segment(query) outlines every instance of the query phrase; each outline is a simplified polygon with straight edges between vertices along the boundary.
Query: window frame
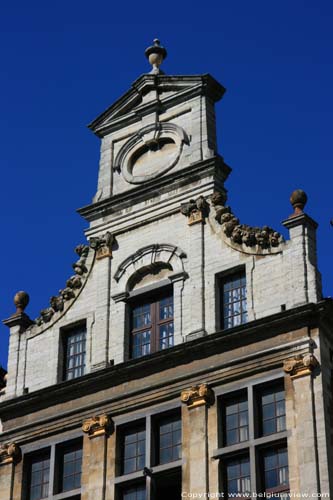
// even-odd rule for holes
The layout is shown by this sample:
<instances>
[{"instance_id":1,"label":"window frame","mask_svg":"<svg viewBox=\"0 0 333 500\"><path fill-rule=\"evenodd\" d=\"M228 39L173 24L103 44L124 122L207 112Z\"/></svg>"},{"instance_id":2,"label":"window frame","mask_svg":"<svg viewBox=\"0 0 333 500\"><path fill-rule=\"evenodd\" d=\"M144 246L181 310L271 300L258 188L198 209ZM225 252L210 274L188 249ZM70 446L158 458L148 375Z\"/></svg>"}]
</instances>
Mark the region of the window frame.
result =
<instances>
[{"instance_id":1,"label":"window frame","mask_svg":"<svg viewBox=\"0 0 333 500\"><path fill-rule=\"evenodd\" d=\"M56 497L62 500L77 500L81 494L81 487L62 492L59 491L59 484L61 480L59 476L61 470L60 463L60 459L61 451L75 444L80 444L83 450L83 439L80 433L75 432L54 440L49 443L42 441L33 445L23 449L23 472L22 491L24 500L30 500L31 464L35 457L44 456L48 453L49 457L49 483L48 494L45 498L45 500L50 500ZM81 474L82 472L82 461L81 463Z\"/></svg>"},{"instance_id":2,"label":"window frame","mask_svg":"<svg viewBox=\"0 0 333 500\"><path fill-rule=\"evenodd\" d=\"M61 381L65 382L69 381L74 380L83 376L87 373L87 342L88 336L87 325L86 321L80 321L80 322L73 324L67 326L61 329L61 352L60 354L62 359L61 376ZM68 343L69 337L76 335L81 330L83 330L85 334L84 343L85 350L75 355L84 354L84 364L79 366L83 366L83 373L75 377L67 378L68 372L69 370L67 366L68 362Z\"/></svg>"},{"instance_id":3,"label":"window frame","mask_svg":"<svg viewBox=\"0 0 333 500\"><path fill-rule=\"evenodd\" d=\"M162 478L169 474L175 474L181 476L182 459L176 460L161 464L157 463L156 455L158 452L157 439L156 434L158 430L158 423L164 418L176 415L181 419L181 406L168 404L161 408L156 408L149 412L138 415L134 422L128 416L119 418L115 417L116 447L115 474L114 482L115 492L115 498L118 500L123 500L123 493L126 488L145 482L146 494L153 491L153 483L150 476L149 471L153 470L154 477L158 478ZM146 435L145 458L144 468L137 471L126 474L122 473L122 435L125 430L137 426L141 426L144 424Z\"/></svg>"},{"instance_id":4,"label":"window frame","mask_svg":"<svg viewBox=\"0 0 333 500\"><path fill-rule=\"evenodd\" d=\"M128 335L129 341L128 355L129 359L138 359L157 352L173 347L174 343L174 325L175 321L174 306L174 294L173 285L171 284L161 288L155 289L149 292L142 294L136 294L127 300L129 324L129 331ZM133 348L135 336L148 330L150 330L150 348L149 353L136 356L135 357ZM149 304L150 308L150 324L137 328L133 328L133 313L134 309ZM160 342L159 329L161 325L173 324L172 344L160 350ZM165 319L159 320L160 303L162 299L169 298L170 296L172 300L172 305L173 315Z\"/></svg>"},{"instance_id":5,"label":"window frame","mask_svg":"<svg viewBox=\"0 0 333 500\"><path fill-rule=\"evenodd\" d=\"M215 296L216 300L215 307L215 316L216 330L228 331L229 329L237 327L248 322L248 285L247 274L245 265L240 265L226 270L216 274L215 279L215 288L216 292ZM233 324L233 325L229 327L225 326L224 309L224 287L225 283L232 279L233 277L238 275L242 275L245 279L246 295L245 293L246 309L246 321L242 322L238 325Z\"/></svg>"},{"instance_id":6,"label":"window frame","mask_svg":"<svg viewBox=\"0 0 333 500\"><path fill-rule=\"evenodd\" d=\"M245 443L249 440L249 435L250 431L249 426L249 404L247 391L241 390L222 396L219 400L219 405L220 421L221 437L220 441L222 442L224 447L229 446ZM227 415L226 411L227 403L233 403L239 405L240 400L246 401L247 405L247 425L245 426L240 425L240 415L244 411L238 411L232 415L237 415L237 419L239 425L232 429L237 429L238 436L240 439L240 431L243 427L247 429L247 439L243 440L238 440L237 442L228 444L227 441Z\"/></svg>"},{"instance_id":7,"label":"window frame","mask_svg":"<svg viewBox=\"0 0 333 500\"><path fill-rule=\"evenodd\" d=\"M248 455L250 459L251 485L251 490L260 492L263 487L261 463L261 451L265 448L269 448L281 446L287 446L288 432L286 430L263 436L258 433L258 415L257 394L264 388L270 387L274 389L281 384L284 385L284 379L280 371L276 371L276 373L260 379L237 384L233 383L226 387L217 388L215 391L218 403L217 419L218 425L218 448L213 451L211 458L216 459L220 461L219 470L219 479L220 489L227 498L224 480L223 465L224 461L230 458L244 455ZM224 445L223 436L223 401L237 395L247 390L248 408L249 439L240 443L231 445ZM289 491L287 487L282 492Z\"/></svg>"}]
</instances>

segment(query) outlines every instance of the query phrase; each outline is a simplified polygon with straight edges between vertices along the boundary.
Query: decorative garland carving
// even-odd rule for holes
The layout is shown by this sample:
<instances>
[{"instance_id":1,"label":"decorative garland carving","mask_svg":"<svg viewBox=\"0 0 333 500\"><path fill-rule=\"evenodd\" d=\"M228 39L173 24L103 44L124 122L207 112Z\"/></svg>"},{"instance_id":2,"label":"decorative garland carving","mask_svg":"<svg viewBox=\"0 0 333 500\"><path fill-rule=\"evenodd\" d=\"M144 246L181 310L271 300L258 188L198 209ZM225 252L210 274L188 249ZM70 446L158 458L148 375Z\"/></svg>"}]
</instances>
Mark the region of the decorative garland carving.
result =
<instances>
[{"instance_id":1,"label":"decorative garland carving","mask_svg":"<svg viewBox=\"0 0 333 500\"><path fill-rule=\"evenodd\" d=\"M214 391L210 388L209 388L207 384L202 384L190 387L189 389L182 391L181 396L181 401L186 404L189 409L200 406L205 405L209 406L213 404L215 399L214 395Z\"/></svg>"},{"instance_id":2,"label":"decorative garland carving","mask_svg":"<svg viewBox=\"0 0 333 500\"><path fill-rule=\"evenodd\" d=\"M193 199L186 203L181 203L181 213L187 217L188 217L188 225L192 225L198 223L203 223L209 212L209 205L203 196L201 196L195 200Z\"/></svg>"},{"instance_id":3,"label":"decorative garland carving","mask_svg":"<svg viewBox=\"0 0 333 500\"><path fill-rule=\"evenodd\" d=\"M274 247L278 247L284 240L281 234L268 226L258 227L254 227L244 224L240 224L239 220L232 212L230 207L225 206L226 198L224 193L220 193L216 192L211 197L211 204L215 207L216 213L215 218L222 227L223 232L232 243L243 245L247 247L252 247L257 246L262 249L270 249Z\"/></svg>"},{"instance_id":4,"label":"decorative garland carving","mask_svg":"<svg viewBox=\"0 0 333 500\"><path fill-rule=\"evenodd\" d=\"M115 242L115 238L111 233L107 232L103 236L90 238L89 245L80 244L76 247L75 251L79 258L72 266L75 273L66 282L66 288L59 290L59 296L52 296L50 299L50 307L41 310L40 315L34 322L35 325L40 326L51 322L54 316L59 317L59 313L63 313L70 301L73 301L77 296L83 287L88 275L88 271L87 260L89 255L90 249L94 250L96 254L96 258L99 259L112 256L112 246Z\"/></svg>"},{"instance_id":5,"label":"decorative garland carving","mask_svg":"<svg viewBox=\"0 0 333 500\"><path fill-rule=\"evenodd\" d=\"M296 378L307 375L311 375L314 369L319 365L318 361L313 354L309 354L302 355L297 355L293 358L285 360L284 365L284 371L292 377L290 378Z\"/></svg>"},{"instance_id":6,"label":"decorative garland carving","mask_svg":"<svg viewBox=\"0 0 333 500\"><path fill-rule=\"evenodd\" d=\"M0 445L0 465L11 464L16 464L20 462L22 457L22 455L20 447L15 443L9 443L11 444Z\"/></svg>"},{"instance_id":7,"label":"decorative garland carving","mask_svg":"<svg viewBox=\"0 0 333 500\"><path fill-rule=\"evenodd\" d=\"M82 427L83 432L88 434L89 438L94 438L98 436L105 435L109 435L113 432L113 427L111 419L107 414L103 414L99 416L95 416L84 421Z\"/></svg>"},{"instance_id":8,"label":"decorative garland carving","mask_svg":"<svg viewBox=\"0 0 333 500\"><path fill-rule=\"evenodd\" d=\"M88 270L86 266L86 262L89 252L89 246L81 244L76 247L75 251L79 257L79 260L73 264L73 268L76 274L67 280L65 289L59 290L59 295L50 297L50 307L41 310L40 315L35 321L35 325L41 326L42 324L49 323L55 314L64 310L65 304L66 302L75 298L77 291L83 286L82 278L87 274Z\"/></svg>"}]
</instances>

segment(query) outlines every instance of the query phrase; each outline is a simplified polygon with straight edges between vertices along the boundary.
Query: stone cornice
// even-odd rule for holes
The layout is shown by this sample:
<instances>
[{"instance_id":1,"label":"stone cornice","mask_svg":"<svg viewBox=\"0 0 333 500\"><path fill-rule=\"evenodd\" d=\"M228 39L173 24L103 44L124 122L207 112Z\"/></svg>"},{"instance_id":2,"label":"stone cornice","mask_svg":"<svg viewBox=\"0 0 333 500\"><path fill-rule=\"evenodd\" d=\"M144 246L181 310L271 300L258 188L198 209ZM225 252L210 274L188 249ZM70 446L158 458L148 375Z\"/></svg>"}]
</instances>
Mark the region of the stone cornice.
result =
<instances>
[{"instance_id":1,"label":"stone cornice","mask_svg":"<svg viewBox=\"0 0 333 500\"><path fill-rule=\"evenodd\" d=\"M8 444L0 445L0 466L10 464L16 464L20 462L22 457L21 450L19 446L15 443L12 443Z\"/></svg>"},{"instance_id":2,"label":"stone cornice","mask_svg":"<svg viewBox=\"0 0 333 500\"><path fill-rule=\"evenodd\" d=\"M189 409L204 405L209 406L213 404L215 400L214 391L210 388L209 388L207 384L201 384L199 385L190 387L190 388L182 391L181 396L181 402L187 405Z\"/></svg>"},{"instance_id":3,"label":"stone cornice","mask_svg":"<svg viewBox=\"0 0 333 500\"><path fill-rule=\"evenodd\" d=\"M262 341L274 336L303 327L318 327L321 316L333 313L333 300L327 299L317 304L309 304L260 319L228 330L219 332L175 346L165 351L158 352L146 357L132 360L96 371L74 380L64 382L0 403L0 416L5 420L11 419L13 415L18 416L53 405L60 401L64 402L73 400L73 394L78 398L88 394L95 393L97 389L102 390L138 377L143 377L186 362L231 350L235 348ZM283 362L278 365L282 368Z\"/></svg>"},{"instance_id":4,"label":"stone cornice","mask_svg":"<svg viewBox=\"0 0 333 500\"><path fill-rule=\"evenodd\" d=\"M111 419L108 414L102 414L102 415L89 418L84 421L82 427L82 431L88 435L90 439L100 436L109 436L113 431L113 427Z\"/></svg>"},{"instance_id":5,"label":"stone cornice","mask_svg":"<svg viewBox=\"0 0 333 500\"><path fill-rule=\"evenodd\" d=\"M178 182L182 186L187 183L190 184L196 179L204 178L210 176L216 176L216 182L224 182L227 178L231 170L229 166L225 164L222 157L216 155L216 157L201 161L184 168L180 170L176 170L131 189L126 192L117 194L77 210L81 216L90 222L113 213L118 212L141 202L147 199L158 197L164 192L170 191L170 184L175 188Z\"/></svg>"}]
</instances>

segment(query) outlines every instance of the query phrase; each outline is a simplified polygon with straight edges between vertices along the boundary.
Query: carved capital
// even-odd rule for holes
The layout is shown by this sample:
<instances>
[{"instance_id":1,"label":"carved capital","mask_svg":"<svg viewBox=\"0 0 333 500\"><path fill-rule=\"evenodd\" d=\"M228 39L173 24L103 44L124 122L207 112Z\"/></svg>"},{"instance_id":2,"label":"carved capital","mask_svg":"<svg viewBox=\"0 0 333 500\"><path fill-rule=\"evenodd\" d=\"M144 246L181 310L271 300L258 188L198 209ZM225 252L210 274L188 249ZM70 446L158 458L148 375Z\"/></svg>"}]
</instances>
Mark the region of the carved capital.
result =
<instances>
[{"instance_id":1,"label":"carved capital","mask_svg":"<svg viewBox=\"0 0 333 500\"><path fill-rule=\"evenodd\" d=\"M181 204L181 213L187 217L188 217L188 225L193 225L199 223L203 223L205 219L208 215L209 206L207 202L203 196L201 196L196 200L191 199L188 203Z\"/></svg>"},{"instance_id":2,"label":"carved capital","mask_svg":"<svg viewBox=\"0 0 333 500\"><path fill-rule=\"evenodd\" d=\"M21 450L19 446L15 443L12 443L8 444L0 445L0 467L1 465L12 464L16 464L20 462L22 457Z\"/></svg>"},{"instance_id":3,"label":"carved capital","mask_svg":"<svg viewBox=\"0 0 333 500\"><path fill-rule=\"evenodd\" d=\"M209 406L214 403L214 393L212 389L207 386L207 384L199 384L201 385L194 386L181 392L181 401L189 407L187 408L192 408L204 405Z\"/></svg>"},{"instance_id":4,"label":"carved capital","mask_svg":"<svg viewBox=\"0 0 333 500\"><path fill-rule=\"evenodd\" d=\"M109 436L113 431L113 427L111 419L107 414L103 414L99 416L95 416L84 421L82 427L83 432L88 434L89 438L94 438L98 436Z\"/></svg>"},{"instance_id":5,"label":"carved capital","mask_svg":"<svg viewBox=\"0 0 333 500\"><path fill-rule=\"evenodd\" d=\"M290 358L284 361L284 371L292 377L290 378L296 378L307 375L310 375L319 363L318 362L314 355L309 353L304 355L298 355L293 358Z\"/></svg>"},{"instance_id":6,"label":"carved capital","mask_svg":"<svg viewBox=\"0 0 333 500\"><path fill-rule=\"evenodd\" d=\"M90 247L96 251L96 258L99 260L107 257L112 258L112 247L115 242L115 238L113 234L107 231L103 236L99 237L94 237L90 238Z\"/></svg>"}]
</instances>

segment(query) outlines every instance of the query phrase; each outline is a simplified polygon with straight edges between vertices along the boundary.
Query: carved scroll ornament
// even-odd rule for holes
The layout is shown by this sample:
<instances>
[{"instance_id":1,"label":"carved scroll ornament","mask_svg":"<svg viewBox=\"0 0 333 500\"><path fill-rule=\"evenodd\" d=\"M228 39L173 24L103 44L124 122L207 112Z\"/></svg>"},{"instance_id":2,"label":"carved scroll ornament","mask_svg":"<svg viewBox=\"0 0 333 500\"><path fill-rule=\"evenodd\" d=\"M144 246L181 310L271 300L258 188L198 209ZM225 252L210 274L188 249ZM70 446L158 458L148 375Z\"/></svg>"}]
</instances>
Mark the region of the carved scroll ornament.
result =
<instances>
[{"instance_id":1,"label":"carved scroll ornament","mask_svg":"<svg viewBox=\"0 0 333 500\"><path fill-rule=\"evenodd\" d=\"M19 446L15 443L12 443L8 444L0 445L0 467L1 465L12 464L16 464L20 462L22 457L21 450Z\"/></svg>"},{"instance_id":2,"label":"carved scroll ornament","mask_svg":"<svg viewBox=\"0 0 333 500\"><path fill-rule=\"evenodd\" d=\"M104 435L108 436L112 433L113 429L111 418L107 414L103 414L99 416L95 416L84 421L82 427L83 432L88 434L89 438L93 438L99 436Z\"/></svg>"},{"instance_id":3,"label":"carved scroll ornament","mask_svg":"<svg viewBox=\"0 0 333 500\"><path fill-rule=\"evenodd\" d=\"M292 377L290 378L296 378L311 374L318 365L319 364L317 360L314 355L309 353L304 355L297 355L293 358L285 360L284 365L284 371Z\"/></svg>"},{"instance_id":4,"label":"carved scroll ornament","mask_svg":"<svg viewBox=\"0 0 333 500\"><path fill-rule=\"evenodd\" d=\"M200 406L206 405L208 406L214 404L214 393L212 389L207 386L207 384L201 384L199 385L190 387L190 388L182 391L181 395L181 399L182 403L186 404L189 409Z\"/></svg>"}]
</instances>

